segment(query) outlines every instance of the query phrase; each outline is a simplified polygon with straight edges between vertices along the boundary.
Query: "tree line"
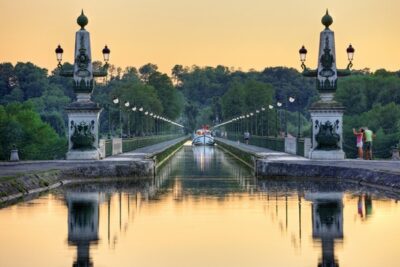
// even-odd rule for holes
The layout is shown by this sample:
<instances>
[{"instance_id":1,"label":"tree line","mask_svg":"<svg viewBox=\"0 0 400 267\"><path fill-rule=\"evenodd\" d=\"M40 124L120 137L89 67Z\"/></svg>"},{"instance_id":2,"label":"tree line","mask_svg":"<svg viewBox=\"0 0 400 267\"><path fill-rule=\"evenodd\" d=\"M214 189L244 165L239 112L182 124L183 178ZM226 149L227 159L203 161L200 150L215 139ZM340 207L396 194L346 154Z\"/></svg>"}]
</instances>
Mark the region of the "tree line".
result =
<instances>
[{"instance_id":1,"label":"tree line","mask_svg":"<svg viewBox=\"0 0 400 267\"><path fill-rule=\"evenodd\" d=\"M190 132L205 124L211 125L273 105L275 109L279 101L288 109L287 121L289 134L296 136L298 127L298 113L300 113L301 136L310 136L310 126L308 108L318 97L314 79L305 78L294 68L272 67L259 71L254 70L244 71L223 66L207 67L174 65L170 74L159 72L157 65L149 63L138 68L128 67L124 69L111 65L106 79L98 80L92 98L104 108L100 118L100 135L104 137L130 132L131 136L150 134L154 126L154 121L143 120L129 108L136 107L180 122ZM23 159L42 159L63 158L67 148L67 136L65 106L75 99L71 79L59 76L57 68L50 72L31 63L0 63L0 160L6 160L13 145L21 150ZM372 72L367 69L354 71L353 75L339 80L336 98L346 108L344 120L344 149L349 157L355 156L355 141L351 128L368 127L378 134L373 146L378 156L384 158L389 156L391 147L395 146L400 138L400 116L397 115L400 108L400 73L383 70ZM282 130L282 112L276 114L274 109L263 117L263 123L269 122L269 128L261 128L272 135ZM128 109L120 104L126 101L131 104ZM119 121L120 109L122 109L122 130ZM296 98L293 103L288 103L288 97ZM117 97L120 101L117 106L112 100ZM94 67L101 67L101 62L94 62ZM70 63L64 63L64 67L70 67Z\"/></svg>"}]
</instances>

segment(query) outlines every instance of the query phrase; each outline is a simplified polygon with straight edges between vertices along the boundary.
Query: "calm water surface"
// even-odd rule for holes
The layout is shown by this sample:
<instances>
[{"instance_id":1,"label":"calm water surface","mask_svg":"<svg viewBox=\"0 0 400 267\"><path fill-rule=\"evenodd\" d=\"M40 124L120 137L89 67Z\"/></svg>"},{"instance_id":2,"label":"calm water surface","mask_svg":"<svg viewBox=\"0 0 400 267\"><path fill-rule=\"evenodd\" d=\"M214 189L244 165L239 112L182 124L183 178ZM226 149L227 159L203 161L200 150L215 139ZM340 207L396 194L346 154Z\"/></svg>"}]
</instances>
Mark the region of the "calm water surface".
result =
<instances>
[{"instance_id":1,"label":"calm water surface","mask_svg":"<svg viewBox=\"0 0 400 267\"><path fill-rule=\"evenodd\" d=\"M352 185L329 182L273 179L257 181L251 176L251 171L217 148L184 146L160 171L157 178L150 182L138 184L123 182L108 184L77 185L61 189L33 200L0 209L0 267L87 266L105 267L140 266L158 267L219 266L227 267L262 266L329 266L398 267L400 248L400 210L399 197Z\"/></svg>"}]
</instances>

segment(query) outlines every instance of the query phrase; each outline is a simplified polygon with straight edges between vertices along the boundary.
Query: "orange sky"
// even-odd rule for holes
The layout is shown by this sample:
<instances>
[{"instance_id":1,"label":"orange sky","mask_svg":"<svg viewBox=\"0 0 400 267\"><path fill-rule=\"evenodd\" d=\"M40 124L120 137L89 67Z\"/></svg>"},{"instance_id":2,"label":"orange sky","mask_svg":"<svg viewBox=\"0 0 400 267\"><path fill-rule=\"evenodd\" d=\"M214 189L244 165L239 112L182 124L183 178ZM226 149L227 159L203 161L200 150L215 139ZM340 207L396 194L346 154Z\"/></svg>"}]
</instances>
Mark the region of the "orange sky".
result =
<instances>
[{"instance_id":1,"label":"orange sky","mask_svg":"<svg viewBox=\"0 0 400 267\"><path fill-rule=\"evenodd\" d=\"M328 7L335 23L331 27L336 33L337 59L338 67L343 68L347 65L345 49L351 41L356 50L354 68L359 69L366 67L373 69L384 68L391 70L400 70L400 20L398 16L400 9L400 1L394 0L235 0L72 0L65 1L44 0L0 0L0 36L0 62L29 61L52 70L56 65L54 50L59 42L64 49L64 60L72 61L74 42L74 32L79 29L75 21L82 7L89 19L88 29L92 36L92 55L94 59L102 59L101 50L105 43L111 48L111 63L120 66L140 66L149 62L157 64L160 70L168 73L175 64L190 65L209 65L214 66L220 64L245 70L252 68L259 70L269 66L288 66L300 69L298 50L303 43L309 51L307 64L311 67L316 67L319 32L324 28L319 21Z\"/></svg>"}]
</instances>

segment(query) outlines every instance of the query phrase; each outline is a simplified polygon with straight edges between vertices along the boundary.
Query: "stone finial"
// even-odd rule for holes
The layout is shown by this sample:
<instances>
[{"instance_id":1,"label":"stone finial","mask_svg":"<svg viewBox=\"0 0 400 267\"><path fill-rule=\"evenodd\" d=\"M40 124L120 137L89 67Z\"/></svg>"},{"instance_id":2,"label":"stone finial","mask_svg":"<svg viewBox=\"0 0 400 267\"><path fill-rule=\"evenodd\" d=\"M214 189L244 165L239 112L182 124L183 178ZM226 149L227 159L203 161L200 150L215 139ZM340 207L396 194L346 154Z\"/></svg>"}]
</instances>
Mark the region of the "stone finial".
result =
<instances>
[{"instance_id":1,"label":"stone finial","mask_svg":"<svg viewBox=\"0 0 400 267\"><path fill-rule=\"evenodd\" d=\"M80 27L81 25L81 30L84 30L84 28L88 23L88 19L85 15L83 11L83 8L81 14L77 19L77 23Z\"/></svg>"},{"instance_id":2,"label":"stone finial","mask_svg":"<svg viewBox=\"0 0 400 267\"><path fill-rule=\"evenodd\" d=\"M322 24L327 28L325 29L329 29L329 26L332 25L333 21L333 19L329 14L328 10L327 8L326 13L322 18L321 20Z\"/></svg>"}]
</instances>

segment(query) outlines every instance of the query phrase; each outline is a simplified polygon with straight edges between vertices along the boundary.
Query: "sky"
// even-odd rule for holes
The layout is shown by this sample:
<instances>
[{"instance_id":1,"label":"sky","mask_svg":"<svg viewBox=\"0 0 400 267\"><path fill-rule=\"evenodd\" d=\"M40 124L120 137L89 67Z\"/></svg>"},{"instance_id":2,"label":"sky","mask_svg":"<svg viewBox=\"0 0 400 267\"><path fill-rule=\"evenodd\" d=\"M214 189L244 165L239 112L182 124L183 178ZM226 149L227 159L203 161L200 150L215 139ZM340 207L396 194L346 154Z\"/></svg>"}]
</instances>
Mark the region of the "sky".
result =
<instances>
[{"instance_id":1,"label":"sky","mask_svg":"<svg viewBox=\"0 0 400 267\"><path fill-rule=\"evenodd\" d=\"M92 51L92 58L97 61L102 59L101 51L106 43L111 50L110 63L122 67L131 66L138 67L150 62L158 65L160 71L170 74L171 68L176 64L187 66L215 66L219 64L244 70L254 69L259 70L272 66L285 66L300 69L298 50L304 44L308 50L307 66L314 68L317 64L319 33L324 29L320 21L327 7L334 20L331 30L335 30L337 62L338 68L345 68L347 64L346 49L350 42L356 49L354 64L355 69L370 68L374 70L381 68L392 70L400 70L400 1L395 0L220 0L27 0L0 0L0 62L24 62L28 61L51 70L57 66L54 50L59 43L64 49L64 61L73 61L75 31L79 29L76 20L82 8L89 19L89 23L86 29L91 33Z\"/></svg>"}]
</instances>

